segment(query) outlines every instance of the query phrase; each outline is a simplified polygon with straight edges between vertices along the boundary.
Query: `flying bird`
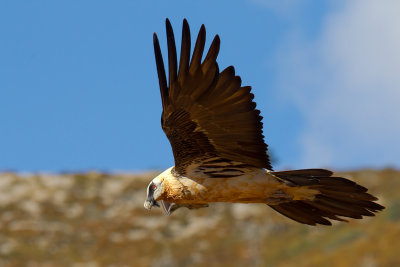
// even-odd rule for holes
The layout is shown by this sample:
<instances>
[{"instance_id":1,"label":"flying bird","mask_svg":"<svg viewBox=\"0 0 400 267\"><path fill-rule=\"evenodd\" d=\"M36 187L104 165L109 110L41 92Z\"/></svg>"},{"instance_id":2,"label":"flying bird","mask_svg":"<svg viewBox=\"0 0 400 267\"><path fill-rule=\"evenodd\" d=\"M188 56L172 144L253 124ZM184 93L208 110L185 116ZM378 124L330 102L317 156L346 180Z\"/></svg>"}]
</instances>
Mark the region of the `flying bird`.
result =
<instances>
[{"instance_id":1,"label":"flying bird","mask_svg":"<svg viewBox=\"0 0 400 267\"><path fill-rule=\"evenodd\" d=\"M162 206L167 215L181 207L195 209L205 207L214 202L247 203L265 203L278 212L300 223L311 225L331 225L331 220L346 221L345 217L359 219L363 216L371 216L385 208L376 203L377 198L368 193L366 188L348 179L333 176L333 172L325 169L305 169L285 171L273 171L262 131L262 118L251 93L251 87L241 85L241 78L235 74L234 66L230 66L220 72L217 61L220 45L220 38L216 34L205 57L202 61L206 37L205 25L201 25L191 57L191 36L187 19L183 20L181 51L178 64L174 33L168 18L166 25L168 52L168 81L167 79L159 42L155 32L153 37L155 56L162 102L161 126L172 146L175 164L153 179L148 186L144 207L149 210L154 206Z\"/></svg>"}]
</instances>

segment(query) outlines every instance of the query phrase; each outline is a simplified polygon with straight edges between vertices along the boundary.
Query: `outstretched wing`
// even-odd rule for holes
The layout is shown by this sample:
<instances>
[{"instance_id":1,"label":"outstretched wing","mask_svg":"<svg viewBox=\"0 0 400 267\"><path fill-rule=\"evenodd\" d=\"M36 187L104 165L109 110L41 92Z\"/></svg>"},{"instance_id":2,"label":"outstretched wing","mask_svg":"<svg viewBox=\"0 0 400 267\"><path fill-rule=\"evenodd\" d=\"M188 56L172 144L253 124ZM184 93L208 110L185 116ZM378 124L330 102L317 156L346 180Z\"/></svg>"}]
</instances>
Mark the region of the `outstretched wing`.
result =
<instances>
[{"instance_id":1,"label":"outstretched wing","mask_svg":"<svg viewBox=\"0 0 400 267\"><path fill-rule=\"evenodd\" d=\"M183 175L194 170L206 174L211 177L232 177L240 174L240 169L247 168L261 168L272 169L267 152L267 147L263 139L260 111L256 109L256 104L252 101L254 97L249 86L242 87L240 77L235 75L234 67L231 66L220 72L216 60L220 46L220 38L216 35L203 62L202 57L205 44L206 32L203 24L200 29L191 59L190 60L191 43L189 26L185 18L183 24L181 52L178 69L176 48L173 31L170 23L167 18L166 25L168 48L168 69L169 76L168 85L158 38L154 33L154 46L163 110L161 121L162 127L171 144L175 160L175 172L179 175Z\"/></svg>"}]
</instances>

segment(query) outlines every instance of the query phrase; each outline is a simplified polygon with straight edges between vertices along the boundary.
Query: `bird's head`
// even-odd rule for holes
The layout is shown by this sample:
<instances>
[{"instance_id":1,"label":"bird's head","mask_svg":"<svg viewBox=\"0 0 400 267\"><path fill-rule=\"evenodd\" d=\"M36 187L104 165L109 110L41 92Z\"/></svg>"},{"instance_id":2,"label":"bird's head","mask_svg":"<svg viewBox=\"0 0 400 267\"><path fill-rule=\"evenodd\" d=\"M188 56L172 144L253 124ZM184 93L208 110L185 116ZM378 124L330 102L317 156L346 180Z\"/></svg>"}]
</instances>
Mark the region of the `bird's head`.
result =
<instances>
[{"instance_id":1,"label":"bird's head","mask_svg":"<svg viewBox=\"0 0 400 267\"><path fill-rule=\"evenodd\" d=\"M158 206L160 205L156 202L162 197L164 191L163 188L163 181L164 181L163 177L158 176L152 180L149 184L147 188L147 195L146 199L144 203L144 207L148 210L149 210L154 206L160 207Z\"/></svg>"},{"instance_id":2,"label":"bird's head","mask_svg":"<svg viewBox=\"0 0 400 267\"><path fill-rule=\"evenodd\" d=\"M162 173L153 179L149 184L147 188L147 195L146 199L144 203L144 207L148 210L152 210L151 209L153 206L160 207L158 203L159 200L163 209L167 215L170 215L171 211L171 203L170 203L162 199L165 195L167 185L167 182L163 183L166 179L166 173L170 173L170 169L168 169L168 170Z\"/></svg>"}]
</instances>

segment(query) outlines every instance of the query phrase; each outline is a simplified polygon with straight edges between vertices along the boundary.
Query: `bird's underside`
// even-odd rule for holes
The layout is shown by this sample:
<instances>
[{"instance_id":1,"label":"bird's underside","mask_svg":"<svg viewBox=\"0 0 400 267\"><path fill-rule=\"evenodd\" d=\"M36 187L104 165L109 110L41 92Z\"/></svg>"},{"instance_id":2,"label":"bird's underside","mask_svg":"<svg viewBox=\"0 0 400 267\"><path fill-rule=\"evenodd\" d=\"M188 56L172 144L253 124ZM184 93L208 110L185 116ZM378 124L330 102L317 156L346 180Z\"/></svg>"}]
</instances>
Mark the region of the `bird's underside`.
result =
<instances>
[{"instance_id":1,"label":"bird's underside","mask_svg":"<svg viewBox=\"0 0 400 267\"><path fill-rule=\"evenodd\" d=\"M254 96L249 86L241 86L241 78L235 75L234 67L230 66L220 72L216 59L219 52L220 42L218 34L214 39L205 58L203 59L206 32L203 24L200 30L191 57L191 41L189 26L186 20L183 21L181 53L178 65L174 34L168 18L166 22L168 53L168 82L158 39L154 33L154 46L163 110L161 118L162 127L171 144L176 165L168 169L152 180L147 189L147 196L144 206L149 210L160 202L168 215L182 206L191 209L207 207L209 203L218 202L243 203L265 203L278 212L298 222L311 225L321 224L330 225L330 220L345 221L345 217L359 219L365 216L372 216L384 207L374 202L377 198L368 193L366 188L347 179L333 176L332 171L321 169L310 169L287 171L272 171L263 134L260 112L253 101Z\"/></svg>"},{"instance_id":2,"label":"bird's underside","mask_svg":"<svg viewBox=\"0 0 400 267\"><path fill-rule=\"evenodd\" d=\"M300 189L288 185L280 180L269 171L262 169L253 169L242 175L231 178L210 178L203 175L203 177L190 176L190 178L182 176L178 177L174 176L171 171L173 167L160 174L160 178L165 180L163 182L166 188L163 199L169 203L199 205L215 202L246 203L261 203L274 205L295 200L313 200L318 191L305 186Z\"/></svg>"}]
</instances>

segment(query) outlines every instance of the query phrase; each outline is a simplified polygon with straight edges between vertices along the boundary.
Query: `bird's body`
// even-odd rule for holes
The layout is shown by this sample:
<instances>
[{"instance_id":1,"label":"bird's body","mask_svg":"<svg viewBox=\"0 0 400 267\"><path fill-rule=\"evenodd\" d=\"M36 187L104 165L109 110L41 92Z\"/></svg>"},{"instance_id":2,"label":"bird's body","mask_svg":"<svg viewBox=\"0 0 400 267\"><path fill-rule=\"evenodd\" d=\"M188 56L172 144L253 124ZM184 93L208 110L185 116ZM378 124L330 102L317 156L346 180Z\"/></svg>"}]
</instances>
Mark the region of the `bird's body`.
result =
<instances>
[{"instance_id":1,"label":"bird's body","mask_svg":"<svg viewBox=\"0 0 400 267\"><path fill-rule=\"evenodd\" d=\"M154 46L163 110L161 118L161 125L171 144L176 164L162 173L152 180L147 189L147 196L144 206L149 210L160 202L168 215L182 206L191 209L207 207L209 203L218 202L241 203L264 203L284 215L298 222L311 225L321 224L330 225L330 220L346 221L341 217L360 218L364 216L372 216L384 207L374 202L378 199L368 193L366 188L347 179L333 176L333 172L323 169L309 169L286 171L273 171L262 132L262 119L254 101L250 86L241 86L241 78L235 75L234 67L230 66L220 72L216 59L219 53L220 43L218 34L214 39L204 60L202 61L206 35L204 24L200 29L192 56L189 25L185 19L183 23L181 53L178 65L174 34L170 23L167 19L166 23L168 50L168 82L166 75L158 39L154 33Z\"/></svg>"},{"instance_id":2,"label":"bird's body","mask_svg":"<svg viewBox=\"0 0 400 267\"><path fill-rule=\"evenodd\" d=\"M306 187L291 187L282 182L269 171L262 169L254 169L242 175L232 178L211 178L191 175L190 178L182 176L175 176L173 173L173 166L159 175L157 179L162 179L165 189L164 200L170 203L183 204L204 204L216 202L245 203L253 203L276 204L296 200L312 200L319 191Z\"/></svg>"}]
</instances>

